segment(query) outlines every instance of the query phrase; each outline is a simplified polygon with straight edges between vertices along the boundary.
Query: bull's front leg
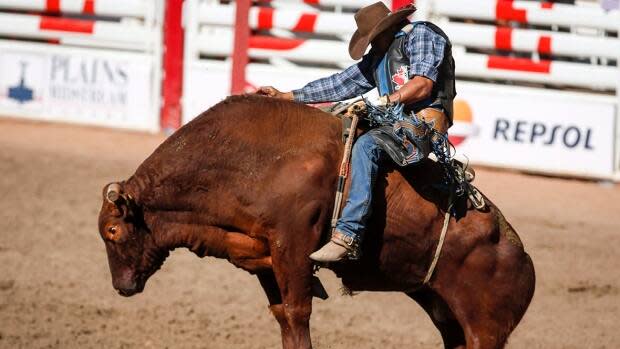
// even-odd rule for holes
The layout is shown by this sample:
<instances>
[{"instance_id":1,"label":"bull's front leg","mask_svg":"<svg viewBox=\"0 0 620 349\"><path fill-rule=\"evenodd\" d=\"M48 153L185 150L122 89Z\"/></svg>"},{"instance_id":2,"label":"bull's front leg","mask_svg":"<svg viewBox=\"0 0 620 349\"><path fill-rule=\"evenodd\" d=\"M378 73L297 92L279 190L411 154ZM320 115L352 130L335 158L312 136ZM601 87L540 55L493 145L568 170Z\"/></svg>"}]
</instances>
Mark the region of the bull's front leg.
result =
<instances>
[{"instance_id":1,"label":"bull's front leg","mask_svg":"<svg viewBox=\"0 0 620 349\"><path fill-rule=\"evenodd\" d=\"M313 287L313 261L308 257L317 247L330 210L322 204L326 200L299 200L306 203L301 207L284 207L281 212L295 213L288 215L281 225L276 227L267 234L273 272L268 281L264 275L261 284L269 284L271 290L279 290L278 298L273 296L274 303L270 308L281 326L283 345L284 349L308 349L312 348L309 325L312 309ZM297 194L301 195L299 190Z\"/></svg>"},{"instance_id":2,"label":"bull's front leg","mask_svg":"<svg viewBox=\"0 0 620 349\"><path fill-rule=\"evenodd\" d=\"M301 230L285 233L274 231L269 235L269 248L271 256L273 273L268 276L263 274L261 282L268 294L272 293L270 309L280 324L284 349L307 349L312 348L309 325L312 308L312 282L313 278L312 263L308 256L317 245L320 232L314 235L314 232ZM279 290L279 295L273 290Z\"/></svg>"},{"instance_id":3,"label":"bull's front leg","mask_svg":"<svg viewBox=\"0 0 620 349\"><path fill-rule=\"evenodd\" d=\"M282 344L284 349L308 348L312 348L309 327L309 322L312 304L312 296L310 295L308 300L305 296L302 297L292 296L289 289L287 292L287 296L283 298L275 276L272 272L265 272L257 275L260 282L268 298L270 304L269 308L279 324L281 329ZM287 302L282 300L287 298Z\"/></svg>"}]
</instances>

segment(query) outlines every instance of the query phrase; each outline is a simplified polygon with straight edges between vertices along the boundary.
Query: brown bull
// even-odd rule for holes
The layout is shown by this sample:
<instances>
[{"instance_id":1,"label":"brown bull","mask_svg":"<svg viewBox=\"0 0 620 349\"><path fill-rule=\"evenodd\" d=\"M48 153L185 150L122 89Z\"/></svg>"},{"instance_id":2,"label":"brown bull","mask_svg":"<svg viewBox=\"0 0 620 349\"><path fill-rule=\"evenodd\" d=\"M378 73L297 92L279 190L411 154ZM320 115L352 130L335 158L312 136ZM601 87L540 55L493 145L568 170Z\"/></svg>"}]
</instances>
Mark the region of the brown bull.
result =
<instances>
[{"instance_id":1,"label":"brown bull","mask_svg":"<svg viewBox=\"0 0 620 349\"><path fill-rule=\"evenodd\" d=\"M280 325L283 348L311 348L309 322L312 309L313 286L313 263L307 256L317 248L329 229L339 163L342 152L340 120L316 109L299 104L256 96L230 97L207 111L166 140L137 170L127 181L110 184L104 188L104 199L99 218L99 229L105 243L114 287L125 297L142 291L147 280L161 265L171 249L185 246L198 255L223 258L257 276L268 297L270 308ZM444 248L431 282L422 287L422 281L431 262L442 226L446 196L429 185L440 176L440 168L431 160L414 167L388 170L378 180L373 210L361 261L331 265L347 288L356 291L403 291L423 307L441 333L446 348L501 348L525 312L533 295L535 280L533 265L516 233L492 202L484 212L471 209L465 199L456 203L457 216L451 219Z\"/></svg>"}]
</instances>

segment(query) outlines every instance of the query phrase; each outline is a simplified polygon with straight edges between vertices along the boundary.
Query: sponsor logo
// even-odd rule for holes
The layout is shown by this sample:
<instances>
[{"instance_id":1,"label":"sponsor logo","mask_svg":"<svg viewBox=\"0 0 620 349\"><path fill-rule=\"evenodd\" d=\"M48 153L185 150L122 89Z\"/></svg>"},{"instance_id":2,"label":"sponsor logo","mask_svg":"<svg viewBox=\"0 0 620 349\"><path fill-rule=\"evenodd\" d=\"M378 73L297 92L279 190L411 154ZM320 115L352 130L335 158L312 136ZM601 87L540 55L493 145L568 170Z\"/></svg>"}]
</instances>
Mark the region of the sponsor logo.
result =
<instances>
[{"instance_id":1,"label":"sponsor logo","mask_svg":"<svg viewBox=\"0 0 620 349\"><path fill-rule=\"evenodd\" d=\"M468 137L476 135L478 132L478 127L473 122L473 113L469 103L461 99L456 99L454 102L454 123L448 132L450 142L455 146L457 146L465 141Z\"/></svg>"},{"instance_id":2,"label":"sponsor logo","mask_svg":"<svg viewBox=\"0 0 620 349\"><path fill-rule=\"evenodd\" d=\"M582 149L590 151L594 150L592 143L593 132L591 128L574 125L566 125L518 120L511 120L499 118L495 121L493 140L506 142L552 146L558 145L565 148L574 149Z\"/></svg>"},{"instance_id":3,"label":"sponsor logo","mask_svg":"<svg viewBox=\"0 0 620 349\"><path fill-rule=\"evenodd\" d=\"M51 98L62 101L104 105L108 107L124 107L128 102L127 98L129 78L125 63L121 61L111 61L106 59L63 55L52 55L51 60L49 94Z\"/></svg>"},{"instance_id":4,"label":"sponsor logo","mask_svg":"<svg viewBox=\"0 0 620 349\"><path fill-rule=\"evenodd\" d=\"M16 101L21 104L32 101L33 99L33 89L32 89L26 85L26 72L28 64L24 61L20 61L20 65L21 69L20 74L20 80L18 84L14 86L10 86L8 90L8 98Z\"/></svg>"},{"instance_id":5,"label":"sponsor logo","mask_svg":"<svg viewBox=\"0 0 620 349\"><path fill-rule=\"evenodd\" d=\"M409 80L408 69L410 68L407 66L401 66L397 71L392 77L392 81L395 85L395 89L398 90Z\"/></svg>"}]
</instances>

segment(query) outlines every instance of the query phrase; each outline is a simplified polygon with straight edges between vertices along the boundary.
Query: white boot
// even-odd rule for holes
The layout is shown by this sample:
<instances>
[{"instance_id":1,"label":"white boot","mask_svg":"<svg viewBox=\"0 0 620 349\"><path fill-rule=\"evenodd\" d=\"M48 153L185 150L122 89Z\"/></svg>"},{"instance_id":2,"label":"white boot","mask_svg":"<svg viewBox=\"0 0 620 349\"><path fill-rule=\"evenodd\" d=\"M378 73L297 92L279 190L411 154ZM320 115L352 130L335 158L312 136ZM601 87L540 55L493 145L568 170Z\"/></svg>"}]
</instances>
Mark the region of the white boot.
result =
<instances>
[{"instance_id":1,"label":"white boot","mask_svg":"<svg viewBox=\"0 0 620 349\"><path fill-rule=\"evenodd\" d=\"M340 245L332 241L330 241L320 249L313 253L309 257L313 260L319 262L333 262L340 261L346 258L349 252L348 248Z\"/></svg>"},{"instance_id":2,"label":"white boot","mask_svg":"<svg viewBox=\"0 0 620 349\"><path fill-rule=\"evenodd\" d=\"M316 251L309 256L312 260L319 262L334 262L349 259L359 259L358 243L357 240L349 236L338 231L334 231L331 240L320 249Z\"/></svg>"}]
</instances>

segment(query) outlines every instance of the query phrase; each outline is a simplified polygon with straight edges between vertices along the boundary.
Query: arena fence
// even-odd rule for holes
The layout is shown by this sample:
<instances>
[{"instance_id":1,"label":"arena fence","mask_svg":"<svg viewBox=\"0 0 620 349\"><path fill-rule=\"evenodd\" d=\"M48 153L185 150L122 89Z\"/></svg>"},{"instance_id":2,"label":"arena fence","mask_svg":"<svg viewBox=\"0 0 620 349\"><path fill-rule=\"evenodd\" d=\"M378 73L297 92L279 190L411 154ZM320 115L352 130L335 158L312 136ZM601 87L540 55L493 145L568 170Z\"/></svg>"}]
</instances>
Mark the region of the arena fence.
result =
<instances>
[{"instance_id":1,"label":"arena fence","mask_svg":"<svg viewBox=\"0 0 620 349\"><path fill-rule=\"evenodd\" d=\"M24 117L45 120L74 122L88 124L153 131L159 130L159 117L161 73L162 39L161 27L163 11L162 1L134 0L0 0L0 114L16 117Z\"/></svg>"},{"instance_id":2,"label":"arena fence","mask_svg":"<svg viewBox=\"0 0 620 349\"><path fill-rule=\"evenodd\" d=\"M620 160L617 151L619 140L620 70L617 65L620 54L620 10L605 11L593 3L579 2L574 5L529 1L493 0L417 0L414 20L431 20L444 29L453 41L458 76L455 126L451 130L451 139L460 154L475 163L571 176L617 179ZM269 84L285 90L301 87L307 81L330 74L355 62L348 57L347 42L355 27L352 13L366 3L342 0L312 1L277 1L253 3L248 15L248 24L252 32L248 44L247 87ZM186 26L184 116L185 122L229 93L235 24L235 4L227 1L187 0L186 5Z\"/></svg>"}]
</instances>

